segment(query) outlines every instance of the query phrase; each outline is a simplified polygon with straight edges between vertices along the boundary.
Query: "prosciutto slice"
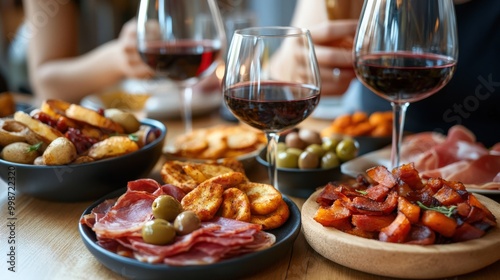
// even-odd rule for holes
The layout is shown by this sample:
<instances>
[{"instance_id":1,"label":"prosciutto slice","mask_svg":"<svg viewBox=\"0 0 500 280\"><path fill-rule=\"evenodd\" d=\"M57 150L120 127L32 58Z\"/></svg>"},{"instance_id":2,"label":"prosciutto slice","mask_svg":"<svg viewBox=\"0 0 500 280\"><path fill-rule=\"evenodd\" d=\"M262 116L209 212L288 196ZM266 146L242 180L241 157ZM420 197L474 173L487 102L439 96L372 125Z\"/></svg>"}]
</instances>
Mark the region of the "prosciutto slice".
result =
<instances>
[{"instance_id":1,"label":"prosciutto slice","mask_svg":"<svg viewBox=\"0 0 500 280\"><path fill-rule=\"evenodd\" d=\"M500 143L496 144L490 150L476 140L475 135L468 129L459 125L450 128L446 137L437 133L426 132L413 135L405 138L402 148L402 160L406 162L413 162L416 168L420 173L423 179L438 177L451 181L459 181L467 185L468 188L492 189L500 190Z\"/></svg>"},{"instance_id":2,"label":"prosciutto slice","mask_svg":"<svg viewBox=\"0 0 500 280\"><path fill-rule=\"evenodd\" d=\"M185 236L177 236L174 242L168 245L157 245L145 243L141 236L141 231L144 223L154 218L152 213L151 206L155 198L163 194L168 194L180 199L185 195L183 191L172 185L160 185L153 179L141 179L127 183L127 192L117 199L106 200L94 208L90 214L84 216L80 222L92 228L96 235L98 244L102 247L123 256L132 257L144 262L153 263L162 263L175 266L208 264L239 255L264 249L273 245L276 241L275 236L262 230L262 226L221 217L217 217L210 221L203 222L200 228Z\"/></svg>"}]
</instances>

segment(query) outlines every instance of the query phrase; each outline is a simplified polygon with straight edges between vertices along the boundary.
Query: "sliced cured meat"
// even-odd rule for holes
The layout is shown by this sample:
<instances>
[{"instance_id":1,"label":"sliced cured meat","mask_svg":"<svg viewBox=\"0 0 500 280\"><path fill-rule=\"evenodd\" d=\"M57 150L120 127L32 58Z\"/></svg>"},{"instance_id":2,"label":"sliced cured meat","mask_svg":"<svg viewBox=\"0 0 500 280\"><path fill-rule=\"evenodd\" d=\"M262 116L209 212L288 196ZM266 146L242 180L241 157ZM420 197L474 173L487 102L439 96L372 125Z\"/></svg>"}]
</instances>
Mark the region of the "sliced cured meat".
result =
<instances>
[{"instance_id":1,"label":"sliced cured meat","mask_svg":"<svg viewBox=\"0 0 500 280\"><path fill-rule=\"evenodd\" d=\"M140 231L144 223L153 218L151 206L156 197L150 193L134 191L128 191L117 200L117 201L104 216L96 221L93 228L94 231L99 238L114 238L124 236L140 236Z\"/></svg>"},{"instance_id":2,"label":"sliced cured meat","mask_svg":"<svg viewBox=\"0 0 500 280\"><path fill-rule=\"evenodd\" d=\"M440 177L452 181L459 181L471 188L494 189L500 189L500 142L489 149L477 142L473 133L463 126L457 125L449 129L447 137L445 138L440 137L435 133L426 132L412 135L405 138L402 149L402 161L407 162L413 162L416 168L420 173L423 178L436 178Z\"/></svg>"}]
</instances>

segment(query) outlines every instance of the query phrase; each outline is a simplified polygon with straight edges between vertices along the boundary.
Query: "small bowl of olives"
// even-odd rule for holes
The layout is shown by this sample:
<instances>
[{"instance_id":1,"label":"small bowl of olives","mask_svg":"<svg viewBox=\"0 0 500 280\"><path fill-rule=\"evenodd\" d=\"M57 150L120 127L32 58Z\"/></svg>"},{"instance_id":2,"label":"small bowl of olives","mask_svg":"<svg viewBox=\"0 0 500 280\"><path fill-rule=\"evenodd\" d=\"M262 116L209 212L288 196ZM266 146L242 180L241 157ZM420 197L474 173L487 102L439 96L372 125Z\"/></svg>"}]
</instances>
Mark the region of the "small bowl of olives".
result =
<instances>
[{"instance_id":1,"label":"small bowl of olives","mask_svg":"<svg viewBox=\"0 0 500 280\"><path fill-rule=\"evenodd\" d=\"M338 180L342 178L342 174L340 168L341 164L356 157L359 150L359 143L353 138L345 136L334 136L321 138L320 134L313 130L303 128L299 130L294 130L282 136L278 145L278 153L276 156L276 164L278 172L278 182L280 191L288 195L305 198L309 197L317 188L325 185L330 182ZM267 155L267 149L263 148L257 157L257 161L264 166L268 166Z\"/></svg>"}]
</instances>

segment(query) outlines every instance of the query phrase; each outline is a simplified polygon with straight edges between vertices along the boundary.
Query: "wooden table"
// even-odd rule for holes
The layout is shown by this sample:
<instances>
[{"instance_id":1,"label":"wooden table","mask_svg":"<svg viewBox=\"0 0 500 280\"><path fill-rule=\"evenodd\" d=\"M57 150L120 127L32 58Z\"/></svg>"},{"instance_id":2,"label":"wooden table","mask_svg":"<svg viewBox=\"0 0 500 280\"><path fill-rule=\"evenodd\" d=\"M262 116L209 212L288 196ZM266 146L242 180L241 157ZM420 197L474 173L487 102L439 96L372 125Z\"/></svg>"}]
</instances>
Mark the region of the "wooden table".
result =
<instances>
[{"instance_id":1,"label":"wooden table","mask_svg":"<svg viewBox=\"0 0 500 280\"><path fill-rule=\"evenodd\" d=\"M0 279L123 279L99 263L85 247L81 239L77 228L80 216L92 201L76 203L60 203L44 201L19 193L15 194L15 228L10 229L8 225L8 203L6 185L0 181L0 218L1 222L0 237ZM302 233L298 237L290 253L265 270L257 272L248 279L382 279L389 278L364 273L339 265L324 258L309 247ZM500 261L485 268L467 275L459 276L453 279L499 279L500 271ZM182 123L178 120L165 120L168 130L167 143L171 143L176 136L183 132ZM194 128L205 127L223 123L218 114L215 112L207 117L195 119ZM248 177L253 181L267 182L267 174L265 169L257 163L252 170L248 170ZM328 121L308 119L300 126L313 127L319 130L328 125ZM9 272L9 268L10 240L15 240L15 272ZM152 172L151 177L159 180L159 168L164 159L162 158ZM298 198L291 198L300 208L305 200ZM498 202L500 196L490 196Z\"/></svg>"}]
</instances>

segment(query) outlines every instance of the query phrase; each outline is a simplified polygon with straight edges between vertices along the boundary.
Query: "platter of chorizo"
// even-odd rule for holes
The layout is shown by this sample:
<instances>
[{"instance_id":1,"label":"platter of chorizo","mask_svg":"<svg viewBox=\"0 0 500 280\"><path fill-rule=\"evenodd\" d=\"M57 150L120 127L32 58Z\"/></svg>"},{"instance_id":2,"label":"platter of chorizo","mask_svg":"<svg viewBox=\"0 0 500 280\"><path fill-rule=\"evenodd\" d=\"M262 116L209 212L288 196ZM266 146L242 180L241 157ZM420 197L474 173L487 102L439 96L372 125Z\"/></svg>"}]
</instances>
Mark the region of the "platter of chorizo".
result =
<instances>
[{"instance_id":1,"label":"platter of chorizo","mask_svg":"<svg viewBox=\"0 0 500 280\"><path fill-rule=\"evenodd\" d=\"M500 229L496 218L500 216L500 204L486 197L469 192L461 182L435 178L423 181L414 165L410 162L390 171L383 166L375 166L366 170L367 177L359 176L351 181L340 183L330 183L310 196L303 206L301 218L306 239L313 249L326 258L339 264L368 273L389 277L425 279L450 277L467 273L486 267L500 259Z\"/></svg>"}]
</instances>

